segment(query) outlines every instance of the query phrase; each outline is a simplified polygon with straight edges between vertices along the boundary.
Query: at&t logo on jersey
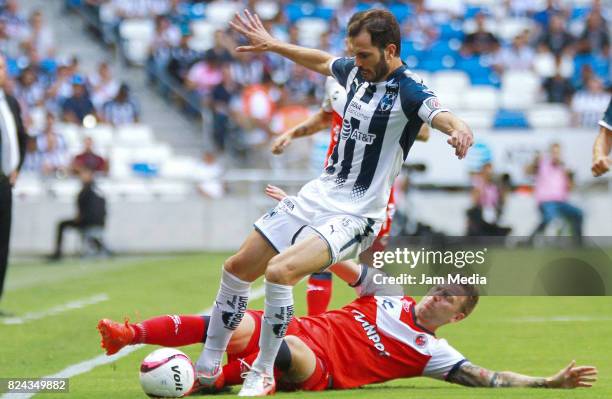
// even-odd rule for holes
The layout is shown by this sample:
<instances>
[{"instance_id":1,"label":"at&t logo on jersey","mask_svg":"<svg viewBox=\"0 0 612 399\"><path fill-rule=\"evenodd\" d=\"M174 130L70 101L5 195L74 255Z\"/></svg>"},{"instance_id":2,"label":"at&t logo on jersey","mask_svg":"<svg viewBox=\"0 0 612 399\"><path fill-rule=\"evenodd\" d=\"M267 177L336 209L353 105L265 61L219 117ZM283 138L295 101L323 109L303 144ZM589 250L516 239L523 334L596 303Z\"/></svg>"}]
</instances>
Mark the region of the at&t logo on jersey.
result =
<instances>
[{"instance_id":1,"label":"at&t logo on jersey","mask_svg":"<svg viewBox=\"0 0 612 399\"><path fill-rule=\"evenodd\" d=\"M354 309L352 311L354 319L360 324L368 338L368 339L372 341L380 356L391 356L386 350L384 345L381 341L380 335L378 333L376 327L369 322L364 314Z\"/></svg>"},{"instance_id":2,"label":"at&t logo on jersey","mask_svg":"<svg viewBox=\"0 0 612 399\"><path fill-rule=\"evenodd\" d=\"M363 142L368 145L373 143L376 136L373 134L361 132L358 128L352 129L349 121L345 118L342 125L341 137L345 140L349 139L349 138L354 140Z\"/></svg>"}]
</instances>

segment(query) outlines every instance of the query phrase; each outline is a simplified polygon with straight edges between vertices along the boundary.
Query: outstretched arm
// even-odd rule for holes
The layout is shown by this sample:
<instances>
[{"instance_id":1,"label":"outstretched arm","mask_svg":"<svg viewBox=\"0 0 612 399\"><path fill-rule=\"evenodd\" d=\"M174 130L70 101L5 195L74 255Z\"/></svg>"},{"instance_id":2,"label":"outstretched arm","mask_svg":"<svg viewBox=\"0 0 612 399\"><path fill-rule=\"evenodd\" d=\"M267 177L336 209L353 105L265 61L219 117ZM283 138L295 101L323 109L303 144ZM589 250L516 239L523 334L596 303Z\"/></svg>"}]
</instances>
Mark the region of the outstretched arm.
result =
<instances>
[{"instance_id":1,"label":"outstretched arm","mask_svg":"<svg viewBox=\"0 0 612 399\"><path fill-rule=\"evenodd\" d=\"M604 174L609 171L610 165L612 162L609 157L612 147L612 130L611 130L601 125L599 134L595 141L593 149L593 155L592 174L597 177Z\"/></svg>"},{"instance_id":2,"label":"outstretched arm","mask_svg":"<svg viewBox=\"0 0 612 399\"><path fill-rule=\"evenodd\" d=\"M463 363L459 368L448 377L449 382L471 387L488 387L492 388L509 387L557 388L564 388L591 387L596 380L597 372L597 368L590 366L575 366L575 361L571 361L570 364L551 377L534 377L523 375L509 371L495 372L467 362Z\"/></svg>"},{"instance_id":3,"label":"outstretched arm","mask_svg":"<svg viewBox=\"0 0 612 399\"><path fill-rule=\"evenodd\" d=\"M311 116L306 120L294 127L284 132L275 139L272 144L272 154L281 154L294 138L304 137L312 135L326 128L330 125L332 114L321 109L319 111Z\"/></svg>"},{"instance_id":4,"label":"outstretched arm","mask_svg":"<svg viewBox=\"0 0 612 399\"><path fill-rule=\"evenodd\" d=\"M449 144L455 149L455 154L459 159L463 159L467 154L468 149L473 145L474 140L472 131L466 123L450 112L439 112L433 119L431 123L432 127L450 136L447 142Z\"/></svg>"},{"instance_id":5,"label":"outstretched arm","mask_svg":"<svg viewBox=\"0 0 612 399\"><path fill-rule=\"evenodd\" d=\"M252 14L245 8L244 16L238 13L230 23L232 28L246 37L249 41L250 45L237 47L235 51L242 52L274 52L294 62L314 71L327 76L331 75L330 65L334 58L332 55L320 50L312 49L286 43L279 40L270 35L266 30L257 14Z\"/></svg>"}]
</instances>

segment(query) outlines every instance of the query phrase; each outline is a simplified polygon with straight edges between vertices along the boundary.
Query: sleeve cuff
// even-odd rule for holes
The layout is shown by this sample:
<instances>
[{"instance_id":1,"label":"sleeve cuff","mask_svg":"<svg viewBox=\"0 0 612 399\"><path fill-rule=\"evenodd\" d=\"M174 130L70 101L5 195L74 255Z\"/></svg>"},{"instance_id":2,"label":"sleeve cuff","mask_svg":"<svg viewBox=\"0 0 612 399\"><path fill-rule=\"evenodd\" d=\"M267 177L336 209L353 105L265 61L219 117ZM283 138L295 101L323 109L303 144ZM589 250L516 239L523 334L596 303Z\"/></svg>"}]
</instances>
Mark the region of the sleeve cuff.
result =
<instances>
[{"instance_id":1,"label":"sleeve cuff","mask_svg":"<svg viewBox=\"0 0 612 399\"><path fill-rule=\"evenodd\" d=\"M605 121L604 120L600 120L599 123L600 126L605 128L611 131L612 131L612 125L611 125Z\"/></svg>"},{"instance_id":2,"label":"sleeve cuff","mask_svg":"<svg viewBox=\"0 0 612 399\"><path fill-rule=\"evenodd\" d=\"M427 118L427 123L429 127L433 128L432 123L435 116L442 112L451 112L449 111L451 110L442 108L443 109L439 109L433 110Z\"/></svg>"},{"instance_id":3,"label":"sleeve cuff","mask_svg":"<svg viewBox=\"0 0 612 399\"><path fill-rule=\"evenodd\" d=\"M329 64L329 69L331 74L336 80L338 79L335 73L334 74L333 66L335 62L341 58L342 57L335 57Z\"/></svg>"},{"instance_id":4,"label":"sleeve cuff","mask_svg":"<svg viewBox=\"0 0 612 399\"><path fill-rule=\"evenodd\" d=\"M449 379L464 363L468 361L465 357L464 359L461 360L454 365L453 366L447 374L445 378L446 381L450 380Z\"/></svg>"}]
</instances>

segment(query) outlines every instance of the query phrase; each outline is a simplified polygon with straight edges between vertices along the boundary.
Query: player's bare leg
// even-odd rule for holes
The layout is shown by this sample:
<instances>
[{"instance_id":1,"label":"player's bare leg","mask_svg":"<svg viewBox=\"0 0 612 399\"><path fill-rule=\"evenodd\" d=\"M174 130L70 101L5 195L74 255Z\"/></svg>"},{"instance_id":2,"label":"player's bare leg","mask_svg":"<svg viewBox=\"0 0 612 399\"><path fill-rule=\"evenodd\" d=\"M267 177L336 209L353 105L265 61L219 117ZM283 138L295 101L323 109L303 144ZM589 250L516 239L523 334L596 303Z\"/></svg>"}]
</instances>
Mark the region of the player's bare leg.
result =
<instances>
[{"instance_id":1,"label":"player's bare leg","mask_svg":"<svg viewBox=\"0 0 612 399\"><path fill-rule=\"evenodd\" d=\"M327 243L320 237L316 235L304 239L272 258L268 264L265 274L265 300L264 314L259 344L260 351L248 375L238 396L260 396L265 395L275 390L275 383L273 377L274 362L290 321L294 314L292 288L302 278L313 272L318 271L330 264L330 250Z\"/></svg>"},{"instance_id":2,"label":"player's bare leg","mask_svg":"<svg viewBox=\"0 0 612 399\"><path fill-rule=\"evenodd\" d=\"M224 262L220 287L211 316L207 339L202 352L196 363L196 373L201 384L205 386L213 385L221 373L221 362L233 332L239 325L246 311L250 286L253 281L263 274L269 261L276 255L276 251L260 233L254 231L247 238L237 253L229 258Z\"/></svg>"},{"instance_id":3,"label":"player's bare leg","mask_svg":"<svg viewBox=\"0 0 612 399\"><path fill-rule=\"evenodd\" d=\"M291 365L284 379L292 383L302 383L310 378L315 371L317 363L316 356L314 353L302 340L295 336L286 336L285 340L291 352Z\"/></svg>"}]
</instances>

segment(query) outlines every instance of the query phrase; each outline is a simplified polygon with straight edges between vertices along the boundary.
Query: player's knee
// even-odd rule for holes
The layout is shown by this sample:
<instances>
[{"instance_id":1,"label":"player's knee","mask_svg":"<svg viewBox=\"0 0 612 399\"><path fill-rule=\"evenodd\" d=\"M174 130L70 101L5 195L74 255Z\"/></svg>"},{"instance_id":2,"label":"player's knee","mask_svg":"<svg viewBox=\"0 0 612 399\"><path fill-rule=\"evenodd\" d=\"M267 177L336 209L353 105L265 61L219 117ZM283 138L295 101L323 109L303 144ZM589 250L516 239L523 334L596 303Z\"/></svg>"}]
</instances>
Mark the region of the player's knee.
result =
<instances>
[{"instance_id":1,"label":"player's knee","mask_svg":"<svg viewBox=\"0 0 612 399\"><path fill-rule=\"evenodd\" d=\"M296 281L295 280L290 263L286 260L282 259L277 256L271 259L266 269L265 276L266 280L272 283L286 285L294 285Z\"/></svg>"},{"instance_id":2,"label":"player's knee","mask_svg":"<svg viewBox=\"0 0 612 399\"><path fill-rule=\"evenodd\" d=\"M246 258L239 253L237 253L227 259L224 263L224 269L233 275L242 280L251 282L257 279L259 276L255 275L254 271L250 269L249 264Z\"/></svg>"}]
</instances>

